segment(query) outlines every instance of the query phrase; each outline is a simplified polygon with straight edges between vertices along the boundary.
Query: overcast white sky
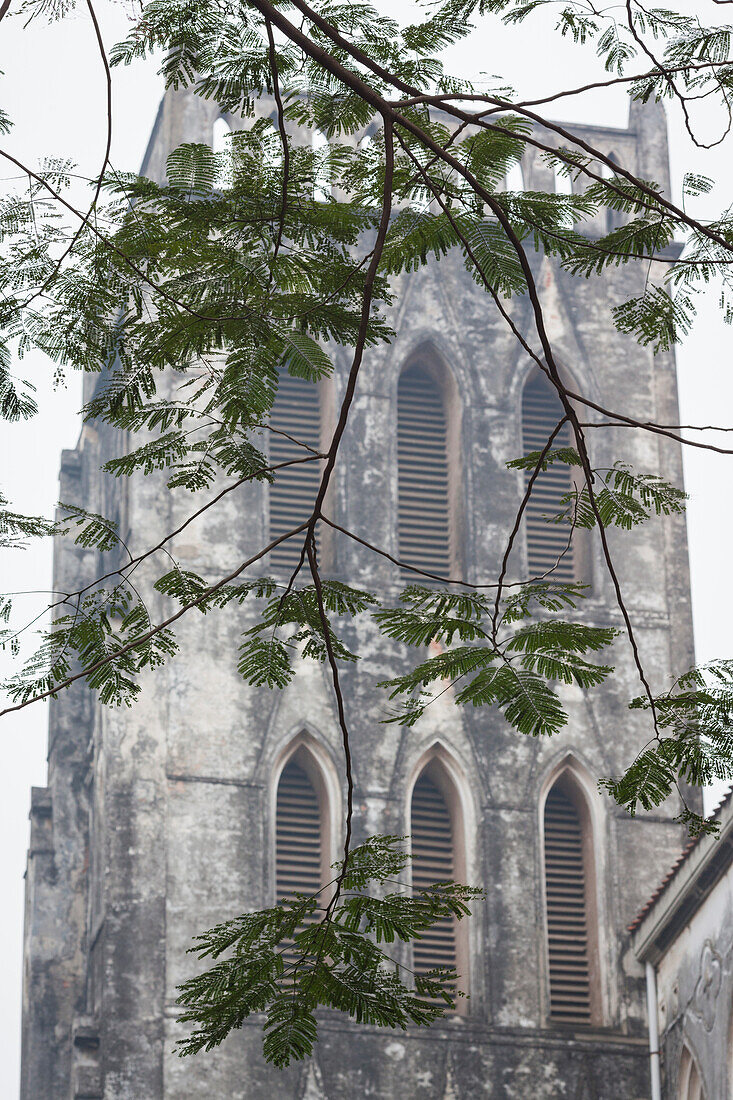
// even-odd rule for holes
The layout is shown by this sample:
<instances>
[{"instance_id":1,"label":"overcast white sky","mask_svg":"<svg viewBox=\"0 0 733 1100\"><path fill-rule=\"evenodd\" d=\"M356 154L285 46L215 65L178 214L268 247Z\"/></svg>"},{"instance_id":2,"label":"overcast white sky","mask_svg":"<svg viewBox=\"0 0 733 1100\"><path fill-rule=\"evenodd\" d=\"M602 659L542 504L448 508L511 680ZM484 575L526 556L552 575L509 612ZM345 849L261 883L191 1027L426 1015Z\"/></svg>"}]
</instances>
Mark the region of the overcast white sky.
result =
<instances>
[{"instance_id":1,"label":"overcast white sky","mask_svg":"<svg viewBox=\"0 0 733 1100\"><path fill-rule=\"evenodd\" d=\"M0 102L16 124L1 146L33 166L44 155L71 156L87 176L94 173L103 153L105 97L103 74L88 18L81 14L49 28L34 24L24 31L19 20L5 20L0 28ZM46 709L41 703L0 722L2 771L0 875L3 903L0 913L0 940L3 944L0 987L0 1096L17 1096L19 1073L23 875L28 836L29 793L31 785L45 786ZM730 551L733 529L729 485L733 461L689 449L685 456L686 487L691 495L688 518L697 659L732 656ZM39 357L27 360L25 369L37 386L42 413L28 424L2 426L0 433L0 486L20 510L51 515L56 500L60 449L76 445L81 380L72 373L61 388L52 388L53 366ZM462 74L499 73L529 97L603 76L592 56L549 34L551 27L535 18L525 29L505 30L492 21L457 51L454 69ZM695 328L678 355L682 423L733 425L732 333L721 320L714 292L702 304ZM113 165L131 171L140 164L161 95L161 84L152 64L115 71ZM676 109L669 115L672 168L677 200L683 171L696 170L724 184L692 209L700 216L712 215L729 197L733 172L733 144L708 153L692 149ZM51 586L50 545L41 546L0 558L0 588L24 590ZM606 92L564 103L555 118L625 126L628 104L621 92ZM126 33L125 11L121 5L100 0L98 12L108 46ZM717 21L721 11L709 0L691 0L675 7L698 12L702 20ZM706 113L700 121L709 136L718 120ZM399 11L409 13L416 5L400 0ZM0 158L0 178L9 175ZM394 15L397 4L384 5Z\"/></svg>"}]
</instances>

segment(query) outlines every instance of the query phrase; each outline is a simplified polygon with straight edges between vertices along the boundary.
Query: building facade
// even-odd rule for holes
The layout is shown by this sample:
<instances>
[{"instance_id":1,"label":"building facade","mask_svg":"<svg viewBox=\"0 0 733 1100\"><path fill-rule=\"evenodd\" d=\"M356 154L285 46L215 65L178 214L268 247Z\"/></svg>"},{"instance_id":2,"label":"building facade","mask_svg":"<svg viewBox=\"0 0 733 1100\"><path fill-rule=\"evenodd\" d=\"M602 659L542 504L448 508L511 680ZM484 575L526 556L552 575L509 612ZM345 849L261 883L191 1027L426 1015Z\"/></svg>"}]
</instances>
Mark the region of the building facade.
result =
<instances>
[{"instance_id":1,"label":"building facade","mask_svg":"<svg viewBox=\"0 0 733 1100\"><path fill-rule=\"evenodd\" d=\"M324 1013L314 1058L279 1073L262 1062L260 1021L252 1019L217 1051L181 1061L172 1051L179 1036L175 987L191 973L191 937L222 919L269 904L290 887L314 882L339 851L344 792L340 739L328 679L322 667L303 661L291 686L276 694L246 686L236 675L236 638L253 621L251 608L181 619L179 656L147 682L133 709L103 709L79 683L51 704L48 787L33 790L27 883L22 1100L163 1100L358 1097L641 1100L649 1095L644 973L630 946L628 924L683 843L673 801L633 821L598 793L597 779L620 772L647 739L643 716L626 706L639 690L628 645L615 645L616 675L593 692L563 688L570 726L553 740L522 738L496 712L455 707L446 694L412 730L383 725L385 700L376 684L414 658L357 619L349 642L365 658L342 673L354 748L356 841L374 832L413 834L416 878L450 874L487 889L471 920L421 943L412 962L418 968L455 958L468 996L460 1013L429 1029L389 1034ZM399 558L476 582L495 577L525 482L505 466L541 433L553 401L500 316L454 254L397 280L392 343L368 352L328 504L332 519ZM599 404L663 423L678 423L674 359L642 348L612 328L609 304L641 291L647 270L626 267L589 280L574 279L545 256L531 258L557 358L581 391ZM610 538L644 658L660 687L693 662L685 521L674 516ZM161 475L116 482L99 472L103 462L125 450L124 438L87 424L76 449L63 453L60 498L115 518L133 555L153 544L190 515L190 497L169 492ZM283 477L271 490L259 483L243 487L173 540L171 550L183 565L216 577L258 550L308 495L308 483ZM546 504L531 513L513 569L525 577L555 561L594 587L579 616L588 623L621 625L598 545L591 538L564 557L541 519ZM661 107L634 107L627 130L588 127L580 132L642 177L669 187L665 122ZM143 170L161 179L167 152L183 141L211 141L218 111L187 93L176 91L163 100ZM273 414L283 429L317 440L327 431L345 383L350 356L337 350L334 379L306 392L285 382ZM607 428L589 434L596 467L621 459L682 485L680 447L663 437ZM394 596L405 582L398 567L336 532L323 549L330 575ZM96 552L59 542L54 587L74 590L100 573ZM553 190L549 168L528 150L522 166L527 187ZM142 569L135 575L156 622L169 607ZM507 305L521 330L531 332L528 303L516 298ZM287 552L262 571L286 576ZM547 479L549 499L565 488Z\"/></svg>"},{"instance_id":2,"label":"building facade","mask_svg":"<svg viewBox=\"0 0 733 1100\"><path fill-rule=\"evenodd\" d=\"M661 1095L672 1100L716 1100L733 1096L733 794L727 796L713 816L720 826L717 837L706 836L689 845L632 925L633 945L638 959L648 967L650 996L656 1007Z\"/></svg>"}]
</instances>

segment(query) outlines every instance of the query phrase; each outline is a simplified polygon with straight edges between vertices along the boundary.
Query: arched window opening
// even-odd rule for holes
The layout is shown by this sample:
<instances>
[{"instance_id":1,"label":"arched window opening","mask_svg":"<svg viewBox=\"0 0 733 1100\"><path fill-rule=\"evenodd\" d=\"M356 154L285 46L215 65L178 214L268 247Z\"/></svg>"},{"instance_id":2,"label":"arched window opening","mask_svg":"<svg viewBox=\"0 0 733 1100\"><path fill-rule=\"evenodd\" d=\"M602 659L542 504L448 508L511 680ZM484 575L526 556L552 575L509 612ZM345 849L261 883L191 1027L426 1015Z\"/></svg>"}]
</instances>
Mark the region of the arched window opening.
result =
<instances>
[{"instance_id":1,"label":"arched window opening","mask_svg":"<svg viewBox=\"0 0 733 1100\"><path fill-rule=\"evenodd\" d=\"M332 187L328 166L324 165L316 169L314 183L314 199L318 202L326 202L332 197ZM321 131L315 130L312 134L311 145L314 154L318 161L326 154L329 148L329 140Z\"/></svg>"},{"instance_id":2,"label":"arched window opening","mask_svg":"<svg viewBox=\"0 0 733 1100\"><path fill-rule=\"evenodd\" d=\"M230 148L230 143L228 138L231 131L229 125L223 117L219 116L214 122L212 130L212 151L217 154L227 152Z\"/></svg>"},{"instance_id":3,"label":"arched window opening","mask_svg":"<svg viewBox=\"0 0 733 1100\"><path fill-rule=\"evenodd\" d=\"M360 139L357 146L358 152L362 154L364 160L373 167L375 154L377 156L375 140L375 132L366 132ZM364 188L367 193L363 193L360 201L367 206L380 206L380 201L377 195L369 188ZM396 201L396 196L392 201Z\"/></svg>"},{"instance_id":4,"label":"arched window opening","mask_svg":"<svg viewBox=\"0 0 733 1100\"><path fill-rule=\"evenodd\" d=\"M607 160L610 164L604 161L601 166L601 174L604 179L611 179L616 175L616 170L620 165L619 159L616 153L612 151L607 154Z\"/></svg>"},{"instance_id":5,"label":"arched window opening","mask_svg":"<svg viewBox=\"0 0 733 1100\"><path fill-rule=\"evenodd\" d=\"M554 171L554 190L557 195L569 196L573 196L573 181L571 175L556 164ZM574 218L570 212L566 212L563 216L564 224L571 229L574 224Z\"/></svg>"},{"instance_id":6,"label":"arched window opening","mask_svg":"<svg viewBox=\"0 0 733 1100\"><path fill-rule=\"evenodd\" d=\"M457 795L441 766L433 761L423 769L413 788L410 807L411 863L413 889L424 889L438 882L461 881L465 876L464 856L462 842L462 824ZM461 991L466 992L468 960L465 924L450 918L438 923L413 944L413 966L417 975L424 974L437 967L455 967L459 975ZM465 1011L465 1000L458 998L457 1011Z\"/></svg>"},{"instance_id":7,"label":"arched window opening","mask_svg":"<svg viewBox=\"0 0 733 1100\"><path fill-rule=\"evenodd\" d=\"M605 215L606 227L606 232L609 233L623 224L625 216L623 212L614 209L610 207L606 207ZM609 152L608 157L609 164L604 163L602 166L601 175L606 180L611 180L615 177L617 168L620 167L620 162L617 156L614 152Z\"/></svg>"},{"instance_id":8,"label":"arched window opening","mask_svg":"<svg viewBox=\"0 0 733 1100\"><path fill-rule=\"evenodd\" d=\"M407 564L447 577L452 571L452 533L448 451L448 423L442 392L436 380L421 366L416 364L406 368L400 376L398 390L398 529L399 557ZM431 583L424 578L420 583ZM415 577L405 571L405 576Z\"/></svg>"},{"instance_id":9,"label":"arched window opening","mask_svg":"<svg viewBox=\"0 0 733 1100\"><path fill-rule=\"evenodd\" d=\"M309 447L316 450L320 449L322 430L321 387L305 379L292 376L284 366L279 372L277 393L270 419L269 459L272 466L307 457ZM275 480L269 488L270 540L276 539L306 520L311 513L320 482L322 464L317 461L306 461L286 466L273 472ZM303 542L295 537L274 548L270 556L273 568L283 570L296 568Z\"/></svg>"},{"instance_id":10,"label":"arched window opening","mask_svg":"<svg viewBox=\"0 0 733 1100\"><path fill-rule=\"evenodd\" d=\"M525 510L525 523L528 573L530 577L540 577L551 571L551 577L559 582L577 580L575 545L570 541L571 525L548 522L548 518L564 510L563 497L574 490L575 485L571 467L557 461L538 475ZM542 373L538 372L531 376L524 388L522 399L522 442L524 454L543 450L549 437L564 414L564 410L554 389ZM552 449L572 446L571 427L566 423L555 438ZM529 483L532 471L525 472L525 486Z\"/></svg>"},{"instance_id":11,"label":"arched window opening","mask_svg":"<svg viewBox=\"0 0 733 1100\"><path fill-rule=\"evenodd\" d=\"M277 902L296 892L312 894L318 891L324 883L324 865L326 861L323 796L317 789L303 754L297 752L284 766L278 782L276 804L276 831L275 888Z\"/></svg>"},{"instance_id":12,"label":"arched window opening","mask_svg":"<svg viewBox=\"0 0 733 1100\"><path fill-rule=\"evenodd\" d=\"M678 1093L678 1100L706 1100L704 1088L698 1066L689 1048L685 1045L683 1051L680 1066Z\"/></svg>"},{"instance_id":13,"label":"arched window opening","mask_svg":"<svg viewBox=\"0 0 733 1100\"><path fill-rule=\"evenodd\" d=\"M523 170L520 161L515 161L509 169L505 178L505 190L509 192L522 192L525 190Z\"/></svg>"},{"instance_id":14,"label":"arched window opening","mask_svg":"<svg viewBox=\"0 0 733 1100\"><path fill-rule=\"evenodd\" d=\"M566 172L556 165L554 173L555 194L573 195L573 185L571 176Z\"/></svg>"},{"instance_id":15,"label":"arched window opening","mask_svg":"<svg viewBox=\"0 0 733 1100\"><path fill-rule=\"evenodd\" d=\"M574 1025L591 1025L600 1023L601 1013L597 940L597 918L593 880L592 838L587 807L567 777L563 776L553 786L547 796L544 809L544 859L549 985L550 1019L552 1023Z\"/></svg>"}]
</instances>

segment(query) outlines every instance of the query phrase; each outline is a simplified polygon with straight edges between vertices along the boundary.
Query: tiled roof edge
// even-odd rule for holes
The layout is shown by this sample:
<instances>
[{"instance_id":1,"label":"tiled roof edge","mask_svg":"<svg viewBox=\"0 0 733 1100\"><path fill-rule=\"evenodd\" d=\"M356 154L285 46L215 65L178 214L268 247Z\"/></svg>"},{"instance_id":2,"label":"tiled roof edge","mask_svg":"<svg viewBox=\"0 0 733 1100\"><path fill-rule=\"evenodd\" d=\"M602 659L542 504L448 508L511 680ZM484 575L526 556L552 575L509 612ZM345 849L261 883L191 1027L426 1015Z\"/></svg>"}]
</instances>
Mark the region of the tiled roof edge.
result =
<instances>
[{"instance_id":1,"label":"tiled roof edge","mask_svg":"<svg viewBox=\"0 0 733 1100\"><path fill-rule=\"evenodd\" d=\"M686 845L657 888L628 927L629 932L636 931L650 911L675 878L691 854L703 838L701 834ZM720 817L723 811L733 799L733 787L730 789L710 815L711 820Z\"/></svg>"}]
</instances>

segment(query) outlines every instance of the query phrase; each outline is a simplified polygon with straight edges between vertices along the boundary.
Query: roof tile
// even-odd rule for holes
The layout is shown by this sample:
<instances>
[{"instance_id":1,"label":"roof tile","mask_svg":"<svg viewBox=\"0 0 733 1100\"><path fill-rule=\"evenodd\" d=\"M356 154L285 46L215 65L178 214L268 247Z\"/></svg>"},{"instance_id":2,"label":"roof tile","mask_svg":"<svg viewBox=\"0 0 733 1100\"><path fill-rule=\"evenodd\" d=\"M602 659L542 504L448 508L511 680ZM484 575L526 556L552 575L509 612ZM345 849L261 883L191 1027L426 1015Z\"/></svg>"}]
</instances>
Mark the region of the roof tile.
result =
<instances>
[{"instance_id":1,"label":"roof tile","mask_svg":"<svg viewBox=\"0 0 733 1100\"><path fill-rule=\"evenodd\" d=\"M660 897L665 891L680 869L699 842L700 835L689 842L682 851L657 888L643 907L628 927L629 932L635 931ZM733 786L710 815L711 819L719 816L721 812L733 798Z\"/></svg>"}]
</instances>

